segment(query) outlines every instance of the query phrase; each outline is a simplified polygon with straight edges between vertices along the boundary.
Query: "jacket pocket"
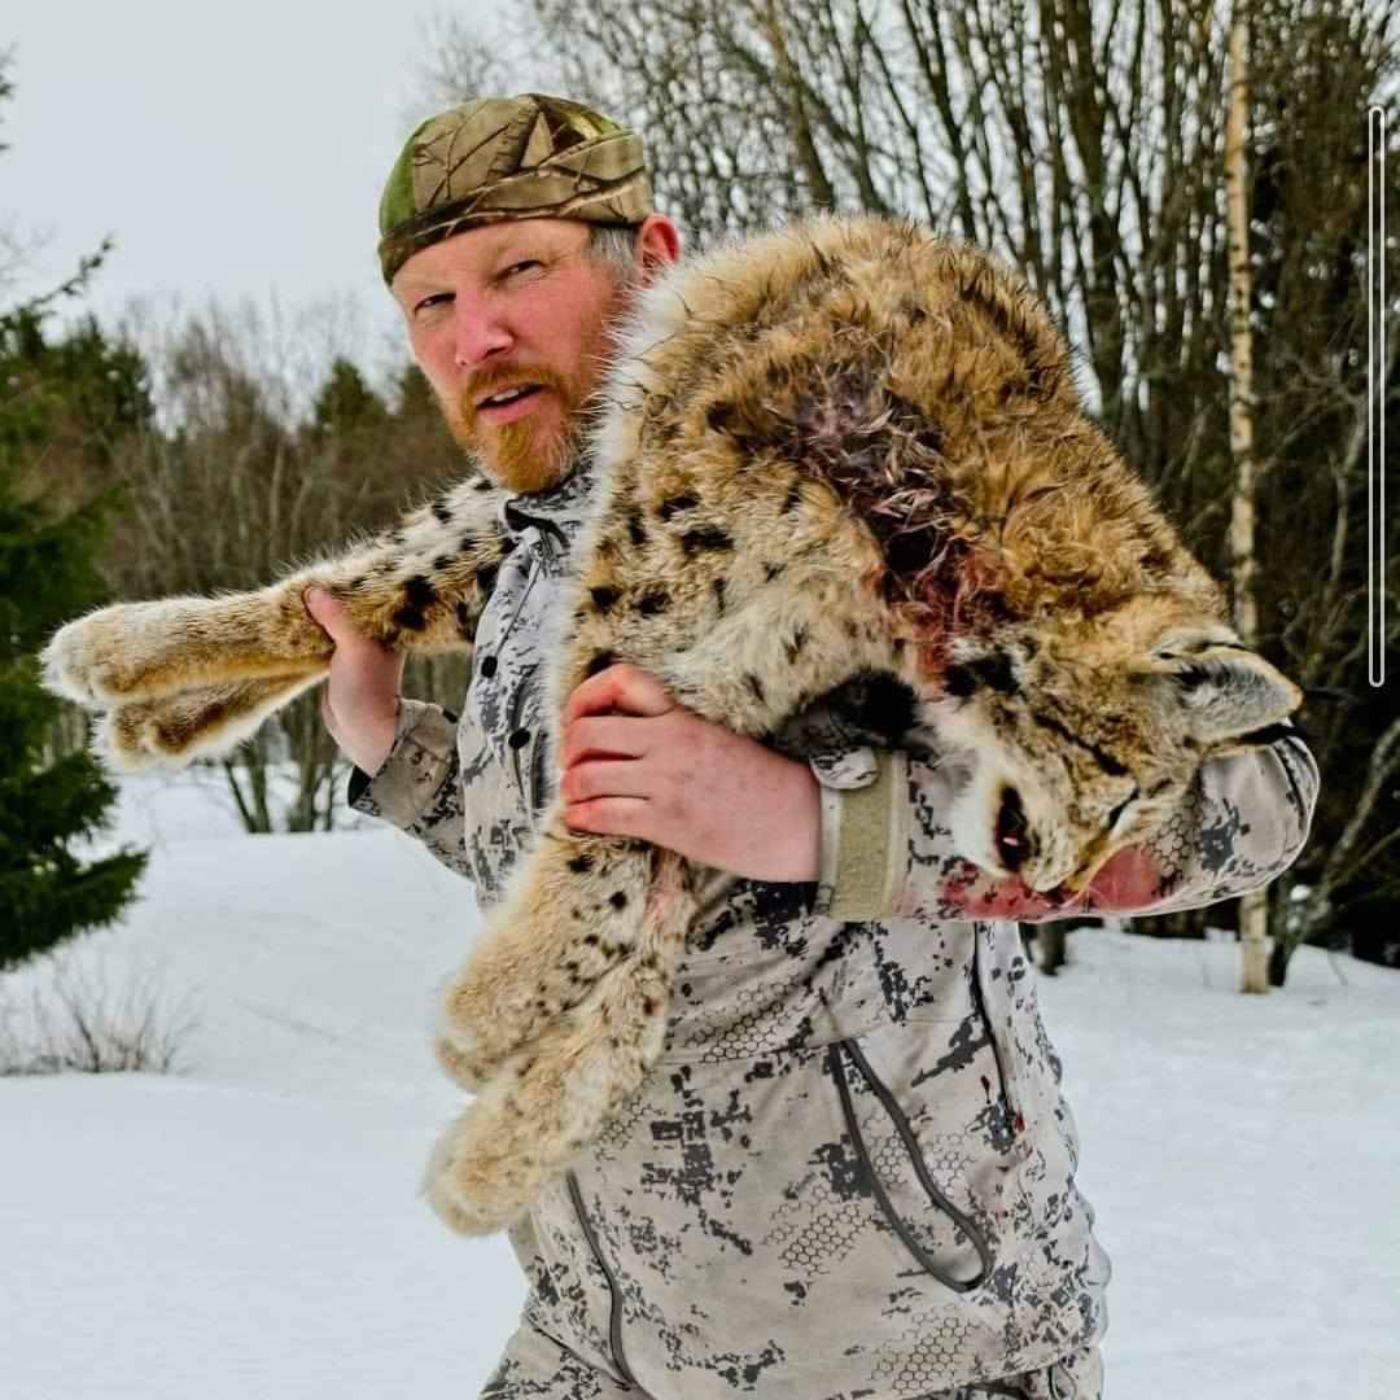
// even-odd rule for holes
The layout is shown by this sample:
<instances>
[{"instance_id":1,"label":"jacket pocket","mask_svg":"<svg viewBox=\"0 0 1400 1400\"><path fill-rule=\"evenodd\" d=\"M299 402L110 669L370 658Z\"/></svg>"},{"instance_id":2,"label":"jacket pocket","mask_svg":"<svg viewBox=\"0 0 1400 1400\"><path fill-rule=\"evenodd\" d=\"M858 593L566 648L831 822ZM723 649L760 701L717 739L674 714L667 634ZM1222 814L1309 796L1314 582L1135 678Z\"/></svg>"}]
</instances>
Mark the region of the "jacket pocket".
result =
<instances>
[{"instance_id":1,"label":"jacket pocket","mask_svg":"<svg viewBox=\"0 0 1400 1400\"><path fill-rule=\"evenodd\" d=\"M828 1048L828 1063L840 1099L845 1126L881 1214L925 1272L956 1293L967 1293L981 1287L990 1277L995 1261L987 1235L936 1185L914 1130L891 1092L875 1074L855 1040L832 1043ZM966 1240L977 1257L975 1271L970 1275L954 1273L951 1265L940 1264L893 1203L857 1118L846 1066L847 1059L879 1101L902 1146L906 1161L930 1207L951 1225L956 1237Z\"/></svg>"},{"instance_id":2,"label":"jacket pocket","mask_svg":"<svg viewBox=\"0 0 1400 1400\"><path fill-rule=\"evenodd\" d=\"M922 1272L953 1293L972 1293L988 1284L1004 1245L1014 1237L1015 1220L1024 1200L1017 1148L1001 1078L999 1058L983 1018L975 1011L963 1021L893 1025L827 1046L827 1067L839 1103L844 1129L878 1215Z\"/></svg>"}]
</instances>

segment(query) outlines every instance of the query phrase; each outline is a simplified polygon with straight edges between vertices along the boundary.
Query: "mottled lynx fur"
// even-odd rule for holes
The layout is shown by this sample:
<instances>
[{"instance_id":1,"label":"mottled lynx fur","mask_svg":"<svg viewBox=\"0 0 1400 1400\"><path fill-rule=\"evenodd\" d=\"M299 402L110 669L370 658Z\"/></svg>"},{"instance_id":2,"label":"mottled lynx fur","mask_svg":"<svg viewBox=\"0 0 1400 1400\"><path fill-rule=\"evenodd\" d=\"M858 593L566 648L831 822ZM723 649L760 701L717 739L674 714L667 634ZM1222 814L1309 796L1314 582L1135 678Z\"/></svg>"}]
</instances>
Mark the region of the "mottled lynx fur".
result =
<instances>
[{"instance_id":1,"label":"mottled lynx fur","mask_svg":"<svg viewBox=\"0 0 1400 1400\"><path fill-rule=\"evenodd\" d=\"M580 680L617 659L654 671L685 705L744 734L765 738L815 700L856 677L885 710L865 718L895 741L910 724L970 754L971 776L948 816L962 855L993 872L1018 874L1033 890L1080 889L1115 850L1144 839L1179 798L1206 756L1289 715L1299 693L1225 626L1220 593L1079 403L1062 339L1022 282L978 252L890 223L826 221L749 241L680 269L642 296L608 384L592 447L603 484L575 556L571 622L551 676L553 715ZM572 834L555 804L477 950L447 992L439 1046L442 1063L477 1098L441 1140L427 1178L431 1201L454 1227L479 1233L509 1224L637 1085L661 1049L671 974L691 916L690 872L681 858L634 841ZM359 628L398 648L467 647L507 545L497 523L502 494L476 474L381 538L252 594L117 605L67 626L48 648L48 673L56 689L106 713L100 743L122 765L224 750L326 670L331 646L303 609L302 592L313 581L347 601Z\"/></svg>"}]
</instances>

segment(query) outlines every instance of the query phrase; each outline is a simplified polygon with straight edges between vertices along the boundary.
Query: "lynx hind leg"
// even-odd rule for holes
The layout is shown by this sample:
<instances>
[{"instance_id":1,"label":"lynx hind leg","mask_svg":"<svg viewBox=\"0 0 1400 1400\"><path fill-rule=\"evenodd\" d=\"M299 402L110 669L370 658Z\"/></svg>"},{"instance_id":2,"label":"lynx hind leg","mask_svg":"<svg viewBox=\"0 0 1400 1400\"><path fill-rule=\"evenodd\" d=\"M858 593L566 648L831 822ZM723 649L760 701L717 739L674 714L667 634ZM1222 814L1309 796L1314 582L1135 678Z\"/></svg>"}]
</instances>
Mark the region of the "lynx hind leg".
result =
<instances>
[{"instance_id":1,"label":"lynx hind leg","mask_svg":"<svg viewBox=\"0 0 1400 1400\"><path fill-rule=\"evenodd\" d=\"M412 513L398 528L339 557L320 562L262 590L215 598L187 597L109 606L64 626L43 652L46 684L57 693L95 708L252 679L282 679L325 667L333 646L304 608L304 592L311 585L322 587L346 601L357 628L393 647L449 651L470 643L482 605L508 548L495 515L495 493L472 484L451 489L431 505Z\"/></svg>"},{"instance_id":2,"label":"lynx hind leg","mask_svg":"<svg viewBox=\"0 0 1400 1400\"><path fill-rule=\"evenodd\" d=\"M104 715L93 738L97 752L119 771L134 772L157 765L180 767L199 759L224 754L252 735L268 717L321 679L325 671L317 670L299 677L234 682L121 705Z\"/></svg>"},{"instance_id":3,"label":"lynx hind leg","mask_svg":"<svg viewBox=\"0 0 1400 1400\"><path fill-rule=\"evenodd\" d=\"M458 1232L482 1235L508 1227L600 1131L618 1106L636 1089L662 1049L671 968L644 955L627 961L599 984L594 996L548 1028L488 1083L463 1116L442 1133L429 1165L424 1192L441 1219Z\"/></svg>"},{"instance_id":4,"label":"lynx hind leg","mask_svg":"<svg viewBox=\"0 0 1400 1400\"><path fill-rule=\"evenodd\" d=\"M557 804L542 829L547 833L536 845L462 971L450 982L444 999L438 1053L441 1064L464 1087L475 1088L489 1079L512 1054L535 1038L542 1029L585 1001L601 980L636 952L642 939L653 858L652 849L623 839L584 836L571 832L562 822L562 806Z\"/></svg>"}]
</instances>

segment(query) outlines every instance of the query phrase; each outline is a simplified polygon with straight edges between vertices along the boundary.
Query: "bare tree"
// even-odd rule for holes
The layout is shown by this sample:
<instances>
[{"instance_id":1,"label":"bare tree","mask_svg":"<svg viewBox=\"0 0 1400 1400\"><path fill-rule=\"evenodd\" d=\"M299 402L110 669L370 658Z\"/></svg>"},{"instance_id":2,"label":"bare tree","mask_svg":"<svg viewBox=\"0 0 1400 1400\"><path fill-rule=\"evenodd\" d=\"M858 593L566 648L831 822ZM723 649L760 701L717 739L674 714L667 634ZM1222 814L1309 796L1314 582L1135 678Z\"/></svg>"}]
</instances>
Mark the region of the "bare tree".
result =
<instances>
[{"instance_id":1,"label":"bare tree","mask_svg":"<svg viewBox=\"0 0 1400 1400\"><path fill-rule=\"evenodd\" d=\"M127 493L129 510L117 530L107 567L114 593L129 598L257 587L316 552L381 526L456 470L460 459L428 398L409 395L392 407L371 391L354 365L342 359L309 369L298 360L299 348L317 338L303 321L281 328L246 308L235 314L214 307L146 338L164 422L125 443L113 466ZM336 794L347 767L320 722L315 694L301 697L222 764L232 798L248 831L329 829L334 823ZM417 684L457 685L463 670L445 663L414 669Z\"/></svg>"},{"instance_id":2,"label":"bare tree","mask_svg":"<svg viewBox=\"0 0 1400 1400\"><path fill-rule=\"evenodd\" d=\"M1223 182L1230 14L1211 0L970 0L957 8L895 0L630 0L583 8L559 0L515 0L514 21L534 25L526 50L561 76L565 86L631 121L646 140L660 198L699 245L826 208L908 216L1000 254L1021 270L1079 348L1078 380L1107 430L1153 486L1197 553L1219 575L1230 574L1238 450L1231 447L1231 273ZM1324 798L1312 847L1268 895L1276 981L1297 939L1318 936L1358 892L1400 899L1400 848L1374 845L1400 821L1383 743L1389 718L1364 682L1364 365L1355 348L1364 338L1365 104L1395 90L1397 44L1384 0L1253 0L1249 103L1255 157L1248 172L1253 373L1256 645L1305 683L1305 725L1324 766ZM1350 859L1338 863L1336 840L1358 809L1370 803ZM1200 932L1206 914L1198 910L1143 924L1169 932ZM1326 882L1334 894L1326 906L1294 898L1294 890ZM1389 414L1398 396L1392 346L1385 378Z\"/></svg>"}]
</instances>

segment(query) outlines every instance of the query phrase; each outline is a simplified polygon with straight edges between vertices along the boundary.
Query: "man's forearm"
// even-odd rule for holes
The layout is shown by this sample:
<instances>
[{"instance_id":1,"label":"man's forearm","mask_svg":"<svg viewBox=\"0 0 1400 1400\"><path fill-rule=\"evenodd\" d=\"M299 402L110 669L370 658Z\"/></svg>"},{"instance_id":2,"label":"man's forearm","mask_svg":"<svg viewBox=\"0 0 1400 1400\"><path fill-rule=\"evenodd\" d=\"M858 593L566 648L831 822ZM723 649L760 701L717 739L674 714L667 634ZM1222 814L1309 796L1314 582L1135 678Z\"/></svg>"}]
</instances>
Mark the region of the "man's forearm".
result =
<instances>
[{"instance_id":1,"label":"man's forearm","mask_svg":"<svg viewBox=\"0 0 1400 1400\"><path fill-rule=\"evenodd\" d=\"M456 744L457 717L439 706L405 699L402 703L396 736L387 758L371 777L357 769L351 777L347 800L353 809L391 823L420 842L442 863L459 874L472 876L465 849L465 809Z\"/></svg>"},{"instance_id":2,"label":"man's forearm","mask_svg":"<svg viewBox=\"0 0 1400 1400\"><path fill-rule=\"evenodd\" d=\"M926 917L944 920L984 917L1042 923L1092 913L1145 914L1195 907L1233 897L1271 882L1294 861L1306 840L1317 793L1317 767L1302 740L1291 734L1267 746L1209 759L1177 813L1142 847L1122 851L1100 873L1085 896L1069 902L1032 893L1018 879L996 879L958 855L946 819L953 795L953 778L936 762L897 751L868 751L877 770L874 780L847 791L826 791L823 800L823 857L818 908L840 918Z\"/></svg>"}]
</instances>

